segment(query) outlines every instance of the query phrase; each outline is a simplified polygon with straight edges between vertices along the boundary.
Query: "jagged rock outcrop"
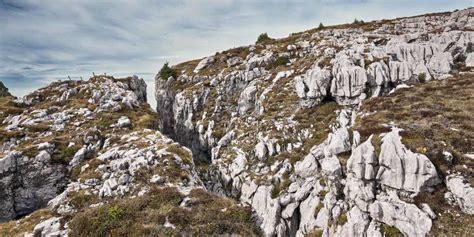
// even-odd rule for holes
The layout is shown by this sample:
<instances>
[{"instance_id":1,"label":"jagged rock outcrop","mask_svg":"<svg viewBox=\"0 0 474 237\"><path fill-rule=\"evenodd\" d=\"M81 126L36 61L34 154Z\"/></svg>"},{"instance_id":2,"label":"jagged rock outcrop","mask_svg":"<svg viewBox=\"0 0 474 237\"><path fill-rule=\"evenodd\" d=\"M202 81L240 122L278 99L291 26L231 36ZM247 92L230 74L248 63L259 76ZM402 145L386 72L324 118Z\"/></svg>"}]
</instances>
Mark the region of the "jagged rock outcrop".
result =
<instances>
[{"instance_id":1,"label":"jagged rock outcrop","mask_svg":"<svg viewBox=\"0 0 474 237\"><path fill-rule=\"evenodd\" d=\"M64 165L51 163L52 150L42 150L34 157L30 157L23 155L19 152L15 151L8 152L0 161L0 187L2 191L0 193L0 221L4 221L23 216L32 212L35 210L45 206L49 200L55 197L67 184L66 169Z\"/></svg>"},{"instance_id":2,"label":"jagged rock outcrop","mask_svg":"<svg viewBox=\"0 0 474 237\"><path fill-rule=\"evenodd\" d=\"M10 96L12 95L8 92L8 88L3 84L4 83L0 81L0 97Z\"/></svg>"},{"instance_id":3,"label":"jagged rock outcrop","mask_svg":"<svg viewBox=\"0 0 474 237\"><path fill-rule=\"evenodd\" d=\"M379 161L380 165L376 177L380 182L384 186L409 193L416 196L421 191L428 190L435 185L441 182L441 181L437 174L436 169L430 160L424 155L414 153L402 145L399 130L395 128L389 133L385 135L382 139L381 151Z\"/></svg>"}]
</instances>

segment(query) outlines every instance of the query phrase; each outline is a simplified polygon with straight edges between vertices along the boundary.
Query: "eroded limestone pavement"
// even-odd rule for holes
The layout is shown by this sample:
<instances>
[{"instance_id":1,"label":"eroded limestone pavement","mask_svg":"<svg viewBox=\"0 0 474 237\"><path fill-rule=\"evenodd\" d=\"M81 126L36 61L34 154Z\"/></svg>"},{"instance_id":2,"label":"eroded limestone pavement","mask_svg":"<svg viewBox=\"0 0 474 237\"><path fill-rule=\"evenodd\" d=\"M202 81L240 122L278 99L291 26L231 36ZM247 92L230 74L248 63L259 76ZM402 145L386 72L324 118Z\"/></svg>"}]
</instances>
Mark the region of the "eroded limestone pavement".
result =
<instances>
[{"instance_id":1,"label":"eroded limestone pavement","mask_svg":"<svg viewBox=\"0 0 474 237\"><path fill-rule=\"evenodd\" d=\"M5 235L63 236L76 235L87 229L87 218L100 218L96 211L108 206L108 219L104 228L120 228L121 207L127 207L125 200L162 199L152 196L175 188L178 202L144 210L155 218L140 219L140 234L160 234L259 234L267 236L381 236L399 232L406 236L429 236L435 225L445 225L441 217L446 212L462 213L466 227L461 234L470 233L474 208L474 194L472 182L472 166L442 174L425 152L411 150L403 142L403 129L387 122L388 131L365 136L353 129L357 119L369 115L358 112L359 106L372 97L388 96L398 90L434 80L443 80L457 76L471 77L474 64L474 8L453 12L330 27L293 34L283 39L268 39L253 45L233 49L199 60L176 65L177 78L156 76L157 114L146 103L146 86L143 80L136 77L118 79L108 76L94 76L90 80L57 82L21 98L12 97L0 83L1 132L0 159L0 221L16 220L0 224ZM196 197L196 190L205 190L222 196L200 195L217 202L204 208L216 207L216 219L230 218L227 222L186 218L206 202ZM444 192L443 197L448 206L432 206L419 198L425 193ZM262 232L245 232L247 221L257 223ZM445 152L445 160L453 160L460 155L472 159L472 154L453 154ZM245 206L252 207L253 219L245 218ZM125 218L140 218L129 213ZM241 220L237 229L232 223Z\"/></svg>"},{"instance_id":2,"label":"eroded limestone pavement","mask_svg":"<svg viewBox=\"0 0 474 237\"><path fill-rule=\"evenodd\" d=\"M401 130L392 123L390 132L363 137L351 127L362 114L358 114L358 106L370 97L387 96L396 90L433 80L442 80L457 75L473 76L469 71L474 65L473 43L474 39L474 8L459 11L372 22L359 25L345 25L292 34L288 38L263 42L218 53L202 60L179 64L174 67L179 76L167 78L156 77L156 95L163 131L193 151L195 160L209 165L207 173L202 176L209 190L224 195L231 196L252 207L264 234L268 236L301 236L307 234L330 236L383 236L393 227L405 236L427 236L438 216L428 204L416 200L420 194L447 187L446 200L469 215L473 213L473 189L467 178L472 176L472 166L468 167L469 173L442 175L426 155L410 150L402 143ZM472 215L465 222L472 227ZM446 159L453 155L446 151Z\"/></svg>"}]
</instances>

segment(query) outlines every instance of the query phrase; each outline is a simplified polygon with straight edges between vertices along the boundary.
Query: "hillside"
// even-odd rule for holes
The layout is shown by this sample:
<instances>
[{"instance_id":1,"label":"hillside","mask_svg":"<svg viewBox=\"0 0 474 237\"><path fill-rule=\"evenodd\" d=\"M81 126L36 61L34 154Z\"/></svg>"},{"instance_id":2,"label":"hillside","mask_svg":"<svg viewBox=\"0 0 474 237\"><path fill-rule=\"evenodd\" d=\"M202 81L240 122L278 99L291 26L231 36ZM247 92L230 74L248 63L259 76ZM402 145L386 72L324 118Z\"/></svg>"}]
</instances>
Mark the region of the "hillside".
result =
<instances>
[{"instance_id":1,"label":"hillside","mask_svg":"<svg viewBox=\"0 0 474 237\"><path fill-rule=\"evenodd\" d=\"M398 236L432 236L436 235L467 236L474 231L473 171L474 167L473 91L474 75L474 7L464 10L411 17L322 27L294 34L282 39L273 39L262 33L254 45L235 48L201 59L163 68L156 77L156 99L162 132L191 149L202 180L210 191L233 198L252 208L258 219L258 224L266 236Z\"/></svg>"},{"instance_id":2,"label":"hillside","mask_svg":"<svg viewBox=\"0 0 474 237\"><path fill-rule=\"evenodd\" d=\"M0 235L5 236L22 236L26 233L36 236L54 236L155 235L160 234L175 235L182 233L206 235L215 234L232 234L255 235L259 231L251 222L251 210L240 206L233 200L215 195L206 191L195 170L191 151L166 137L156 130L158 118L146 102L146 85L143 80L135 77L119 79L103 76L95 76L87 81L66 81L53 83L22 98L1 97L0 193Z\"/></svg>"}]
</instances>

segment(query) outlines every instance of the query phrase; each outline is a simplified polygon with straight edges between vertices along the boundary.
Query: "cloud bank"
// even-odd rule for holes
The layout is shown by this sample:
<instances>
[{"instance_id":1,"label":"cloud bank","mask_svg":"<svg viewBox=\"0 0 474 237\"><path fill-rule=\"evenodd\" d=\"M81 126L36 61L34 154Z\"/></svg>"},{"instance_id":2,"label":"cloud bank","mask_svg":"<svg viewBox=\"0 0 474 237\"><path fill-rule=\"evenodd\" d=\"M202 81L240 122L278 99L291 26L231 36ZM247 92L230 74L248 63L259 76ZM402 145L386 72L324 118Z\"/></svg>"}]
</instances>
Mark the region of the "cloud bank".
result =
<instances>
[{"instance_id":1,"label":"cloud bank","mask_svg":"<svg viewBox=\"0 0 474 237\"><path fill-rule=\"evenodd\" d=\"M10 89L13 94L21 96L54 80L72 78L87 78L94 72L118 76L137 75L144 78L148 82L149 92L149 100L153 105L153 77L164 62L168 61L173 64L183 61L202 57L230 48L253 43L260 32L266 32L273 37L284 37L291 33L317 27L320 21L327 25L350 22L355 18L369 20L414 15L429 12L449 11L469 7L473 0L420 0L416 1L370 0L355 0L351 1L333 0L296 0L292 1L262 0L258 1L248 0L166 0L154 1L150 0L130 1L121 0L109 1L84 0L80 1L57 0L49 1L15 0L0 0L0 78Z\"/></svg>"}]
</instances>

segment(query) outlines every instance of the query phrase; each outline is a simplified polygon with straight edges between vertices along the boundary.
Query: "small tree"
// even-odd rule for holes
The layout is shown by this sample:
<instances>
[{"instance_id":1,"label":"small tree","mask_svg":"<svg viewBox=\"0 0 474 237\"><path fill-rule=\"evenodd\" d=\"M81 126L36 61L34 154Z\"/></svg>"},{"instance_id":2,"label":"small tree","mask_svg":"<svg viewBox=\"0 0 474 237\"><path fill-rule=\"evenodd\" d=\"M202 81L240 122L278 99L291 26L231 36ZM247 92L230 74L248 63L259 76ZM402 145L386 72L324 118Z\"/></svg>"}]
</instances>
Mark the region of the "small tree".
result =
<instances>
[{"instance_id":1,"label":"small tree","mask_svg":"<svg viewBox=\"0 0 474 237\"><path fill-rule=\"evenodd\" d=\"M356 17L353 23L354 24L359 25L360 24L364 24L364 21L362 20L358 20Z\"/></svg>"},{"instance_id":2,"label":"small tree","mask_svg":"<svg viewBox=\"0 0 474 237\"><path fill-rule=\"evenodd\" d=\"M171 68L168 66L168 62L166 62L160 70L159 73L160 77L164 80L166 80L170 77L176 78L177 75L175 70Z\"/></svg>"},{"instance_id":3,"label":"small tree","mask_svg":"<svg viewBox=\"0 0 474 237\"><path fill-rule=\"evenodd\" d=\"M318 29L323 29L324 27L323 23L321 22L318 27Z\"/></svg>"},{"instance_id":4,"label":"small tree","mask_svg":"<svg viewBox=\"0 0 474 237\"><path fill-rule=\"evenodd\" d=\"M268 41L271 40L271 39L266 32L261 34L260 34L257 39L256 43L258 44L259 43L263 43Z\"/></svg>"}]
</instances>

